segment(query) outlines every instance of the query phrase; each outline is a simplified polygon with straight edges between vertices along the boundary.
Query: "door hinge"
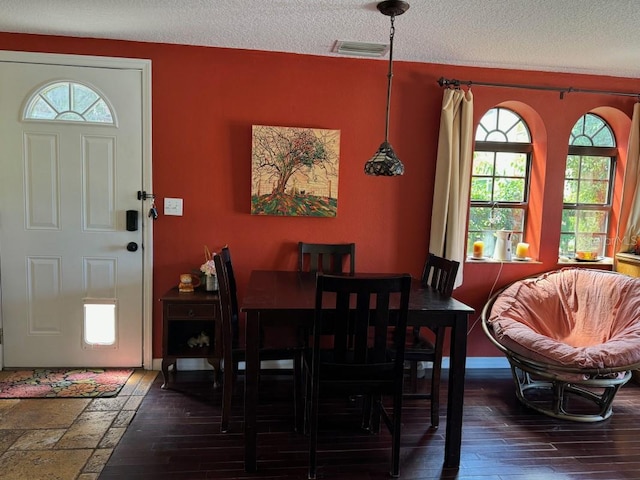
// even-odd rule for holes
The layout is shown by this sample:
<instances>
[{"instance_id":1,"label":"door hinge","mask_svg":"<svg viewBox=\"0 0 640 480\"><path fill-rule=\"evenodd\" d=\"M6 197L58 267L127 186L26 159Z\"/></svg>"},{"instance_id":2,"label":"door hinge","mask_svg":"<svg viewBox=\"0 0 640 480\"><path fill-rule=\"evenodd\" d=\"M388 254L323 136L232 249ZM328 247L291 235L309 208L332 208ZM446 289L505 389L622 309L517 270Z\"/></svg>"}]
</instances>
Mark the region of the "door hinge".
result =
<instances>
[{"instance_id":1,"label":"door hinge","mask_svg":"<svg viewBox=\"0 0 640 480\"><path fill-rule=\"evenodd\" d=\"M0 344L3 344L3 330L4 329L0 328Z\"/></svg>"}]
</instances>

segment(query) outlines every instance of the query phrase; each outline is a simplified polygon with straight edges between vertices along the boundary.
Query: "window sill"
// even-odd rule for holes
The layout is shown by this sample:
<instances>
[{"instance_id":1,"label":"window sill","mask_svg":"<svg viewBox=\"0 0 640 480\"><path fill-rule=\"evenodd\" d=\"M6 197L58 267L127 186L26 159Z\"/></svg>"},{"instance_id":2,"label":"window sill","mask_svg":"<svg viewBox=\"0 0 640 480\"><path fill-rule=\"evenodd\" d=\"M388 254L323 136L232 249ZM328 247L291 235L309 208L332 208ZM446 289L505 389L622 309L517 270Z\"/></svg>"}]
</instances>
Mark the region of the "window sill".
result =
<instances>
[{"instance_id":1,"label":"window sill","mask_svg":"<svg viewBox=\"0 0 640 480\"><path fill-rule=\"evenodd\" d=\"M586 268L591 268L605 270L614 270L614 259L610 257L604 257L600 260L596 261L578 261L574 259L560 256L562 257L559 257L557 267L562 268L566 266Z\"/></svg>"},{"instance_id":2,"label":"window sill","mask_svg":"<svg viewBox=\"0 0 640 480\"><path fill-rule=\"evenodd\" d=\"M500 263L509 264L541 264L542 262L536 260L531 258L520 260L516 260L506 261L496 260L490 257L483 257L482 259L478 259L468 256L465 263L470 264L502 264Z\"/></svg>"},{"instance_id":3,"label":"window sill","mask_svg":"<svg viewBox=\"0 0 640 480\"><path fill-rule=\"evenodd\" d=\"M594 261L581 261L577 260L567 257L561 256L558 260L558 264L561 265L569 264L574 265L588 266L595 265L608 265L613 266L613 258L609 257L604 257L600 260Z\"/></svg>"},{"instance_id":4,"label":"window sill","mask_svg":"<svg viewBox=\"0 0 640 480\"><path fill-rule=\"evenodd\" d=\"M586 268L594 268L605 267L605 269L613 269L614 258L609 257L605 257L597 261L580 261L566 257L559 257L557 263L558 268L561 268L565 266L578 266ZM505 261L495 260L490 257L485 257L481 259L476 259L472 257L467 257L465 263L470 264L535 264L539 265L543 263L534 259L526 260L519 260Z\"/></svg>"}]
</instances>

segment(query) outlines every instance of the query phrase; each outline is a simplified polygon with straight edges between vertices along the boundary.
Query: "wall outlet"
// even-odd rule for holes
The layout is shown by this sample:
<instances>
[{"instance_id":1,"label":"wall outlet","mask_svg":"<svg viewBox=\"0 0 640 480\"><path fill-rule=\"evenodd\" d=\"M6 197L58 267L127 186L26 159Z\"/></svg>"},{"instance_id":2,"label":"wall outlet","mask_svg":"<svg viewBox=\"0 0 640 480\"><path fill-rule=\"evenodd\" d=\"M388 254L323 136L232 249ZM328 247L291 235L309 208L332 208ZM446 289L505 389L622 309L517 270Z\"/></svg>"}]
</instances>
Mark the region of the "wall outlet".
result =
<instances>
[{"instance_id":1,"label":"wall outlet","mask_svg":"<svg viewBox=\"0 0 640 480\"><path fill-rule=\"evenodd\" d=\"M183 198L164 198L164 215L173 216L183 216Z\"/></svg>"}]
</instances>

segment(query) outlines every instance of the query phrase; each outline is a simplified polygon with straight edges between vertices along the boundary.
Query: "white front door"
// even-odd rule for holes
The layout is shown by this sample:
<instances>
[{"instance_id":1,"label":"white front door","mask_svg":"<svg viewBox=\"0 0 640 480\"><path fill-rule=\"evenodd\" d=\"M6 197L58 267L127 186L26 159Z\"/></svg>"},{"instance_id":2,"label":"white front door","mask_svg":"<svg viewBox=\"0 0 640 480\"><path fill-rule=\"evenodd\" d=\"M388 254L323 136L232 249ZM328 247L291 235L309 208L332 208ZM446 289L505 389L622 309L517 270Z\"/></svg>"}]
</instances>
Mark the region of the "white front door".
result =
<instances>
[{"instance_id":1,"label":"white front door","mask_svg":"<svg viewBox=\"0 0 640 480\"><path fill-rule=\"evenodd\" d=\"M4 367L103 367L143 365L145 299L143 233L145 226L145 201L138 199L137 191L144 191L143 170L143 75L140 70L0 61L0 277ZM137 215L126 211L137 212L138 219L127 227L127 219ZM24 116L32 104L32 119Z\"/></svg>"}]
</instances>

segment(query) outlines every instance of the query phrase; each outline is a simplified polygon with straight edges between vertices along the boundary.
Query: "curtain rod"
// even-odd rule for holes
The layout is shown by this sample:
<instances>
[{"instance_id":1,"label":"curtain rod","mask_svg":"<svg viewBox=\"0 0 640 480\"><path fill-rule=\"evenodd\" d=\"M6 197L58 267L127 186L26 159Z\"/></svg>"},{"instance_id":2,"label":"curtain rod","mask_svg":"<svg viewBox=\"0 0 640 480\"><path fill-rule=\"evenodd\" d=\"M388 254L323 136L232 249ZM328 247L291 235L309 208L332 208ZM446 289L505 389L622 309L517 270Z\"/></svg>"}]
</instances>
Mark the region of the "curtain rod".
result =
<instances>
[{"instance_id":1,"label":"curtain rod","mask_svg":"<svg viewBox=\"0 0 640 480\"><path fill-rule=\"evenodd\" d=\"M597 94L612 95L632 97L638 97L640 100L640 93L621 92L584 89L579 89L571 87L565 87L567 88L545 86L531 85L513 84L482 82L476 82L468 80L448 79L442 77L438 80L438 84L442 87L452 87L457 88L463 85L470 87L474 85L481 86L511 88L550 91L555 91L560 93L560 99L564 99L564 95L568 93L582 93Z\"/></svg>"}]
</instances>

